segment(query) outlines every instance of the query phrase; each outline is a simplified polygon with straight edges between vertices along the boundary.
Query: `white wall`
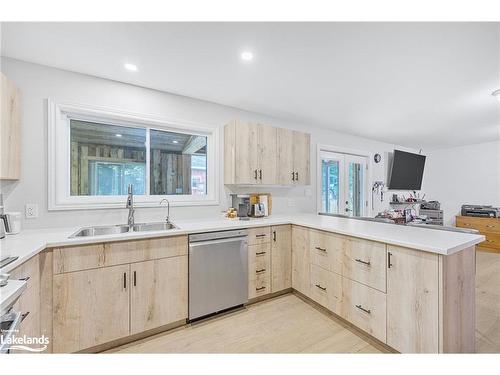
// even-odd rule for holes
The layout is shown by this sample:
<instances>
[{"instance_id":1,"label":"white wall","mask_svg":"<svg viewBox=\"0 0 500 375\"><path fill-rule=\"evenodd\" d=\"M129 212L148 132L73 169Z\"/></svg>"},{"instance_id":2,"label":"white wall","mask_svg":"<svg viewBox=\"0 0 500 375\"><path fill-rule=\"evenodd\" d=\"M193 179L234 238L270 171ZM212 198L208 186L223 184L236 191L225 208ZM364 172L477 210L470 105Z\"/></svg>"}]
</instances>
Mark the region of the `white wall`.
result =
<instances>
[{"instance_id":1,"label":"white wall","mask_svg":"<svg viewBox=\"0 0 500 375\"><path fill-rule=\"evenodd\" d=\"M271 125L310 132L312 141L311 154L312 186L308 188L301 187L287 188L239 188L239 191L267 191L273 193L273 205L274 213L302 212L314 212L316 208L316 147L318 143L356 149L384 155L385 151L393 150L394 145L379 142L313 127L303 124L286 122L278 119L212 103L112 81L6 58L0 59L2 71L20 88L22 95L22 175L19 182L2 182L0 186L3 192L7 211L20 211L24 213L24 204L29 203L39 203L39 218L24 220L23 224L24 228L35 228L59 226L74 226L125 222L127 214L126 209L71 211L47 211L47 126L46 99L50 97L60 101L112 107L128 111L172 119L177 119L222 126L230 120L236 118L262 122ZM227 207L229 191L223 186L221 173L221 202L220 206L192 207L174 207L171 212L172 220L219 215ZM136 221L161 220L165 215L164 209L154 208L139 208L136 212ZM384 160L378 164L371 163L373 180L385 180L385 167ZM384 209L389 196L386 194L386 202L381 203L376 199L375 212Z\"/></svg>"},{"instance_id":2,"label":"white wall","mask_svg":"<svg viewBox=\"0 0 500 375\"><path fill-rule=\"evenodd\" d=\"M423 186L428 198L439 200L445 215L445 225L455 225L455 215L459 214L462 204L474 204L500 206L500 141L492 142L445 149L429 152L426 162Z\"/></svg>"}]
</instances>

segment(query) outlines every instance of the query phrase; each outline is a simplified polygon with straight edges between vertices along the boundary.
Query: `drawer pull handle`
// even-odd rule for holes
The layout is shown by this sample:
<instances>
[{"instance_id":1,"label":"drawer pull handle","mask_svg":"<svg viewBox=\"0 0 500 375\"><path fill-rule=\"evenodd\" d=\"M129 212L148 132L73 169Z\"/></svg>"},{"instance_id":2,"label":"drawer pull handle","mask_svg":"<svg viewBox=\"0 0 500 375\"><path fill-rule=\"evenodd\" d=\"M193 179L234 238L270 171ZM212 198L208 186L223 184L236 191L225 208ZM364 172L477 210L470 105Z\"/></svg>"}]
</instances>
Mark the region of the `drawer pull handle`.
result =
<instances>
[{"instance_id":1,"label":"drawer pull handle","mask_svg":"<svg viewBox=\"0 0 500 375\"><path fill-rule=\"evenodd\" d=\"M392 253L390 252L386 253L388 254L388 268L391 268L392 266L391 259Z\"/></svg>"},{"instance_id":2,"label":"drawer pull handle","mask_svg":"<svg viewBox=\"0 0 500 375\"><path fill-rule=\"evenodd\" d=\"M328 290L327 289L326 287L322 287L321 285L317 284L315 286L320 289L324 291Z\"/></svg>"},{"instance_id":3,"label":"drawer pull handle","mask_svg":"<svg viewBox=\"0 0 500 375\"><path fill-rule=\"evenodd\" d=\"M486 225L487 228L495 228L495 225Z\"/></svg>"},{"instance_id":4,"label":"drawer pull handle","mask_svg":"<svg viewBox=\"0 0 500 375\"><path fill-rule=\"evenodd\" d=\"M256 255L263 255L267 253L264 251L260 252L257 252Z\"/></svg>"},{"instance_id":5,"label":"drawer pull handle","mask_svg":"<svg viewBox=\"0 0 500 375\"><path fill-rule=\"evenodd\" d=\"M371 262L369 261L364 261L361 259L355 259L355 261L363 264L369 266L371 265Z\"/></svg>"},{"instance_id":6,"label":"drawer pull handle","mask_svg":"<svg viewBox=\"0 0 500 375\"><path fill-rule=\"evenodd\" d=\"M493 243L496 241L488 239L485 241L489 243Z\"/></svg>"},{"instance_id":7,"label":"drawer pull handle","mask_svg":"<svg viewBox=\"0 0 500 375\"><path fill-rule=\"evenodd\" d=\"M276 231L273 231L273 240L275 243L277 239L276 236Z\"/></svg>"},{"instance_id":8,"label":"drawer pull handle","mask_svg":"<svg viewBox=\"0 0 500 375\"><path fill-rule=\"evenodd\" d=\"M322 248L318 246L317 246L314 248L318 250L326 253L327 251L327 249L326 248Z\"/></svg>"},{"instance_id":9,"label":"drawer pull handle","mask_svg":"<svg viewBox=\"0 0 500 375\"><path fill-rule=\"evenodd\" d=\"M127 276L125 272L123 275L123 286L125 290L127 287Z\"/></svg>"},{"instance_id":10,"label":"drawer pull handle","mask_svg":"<svg viewBox=\"0 0 500 375\"><path fill-rule=\"evenodd\" d=\"M258 291L263 290L267 287L263 286L255 289L257 290L255 291Z\"/></svg>"},{"instance_id":11,"label":"drawer pull handle","mask_svg":"<svg viewBox=\"0 0 500 375\"><path fill-rule=\"evenodd\" d=\"M371 314L371 310L370 309L366 309L361 306L363 305L355 305L355 307L369 314Z\"/></svg>"},{"instance_id":12,"label":"drawer pull handle","mask_svg":"<svg viewBox=\"0 0 500 375\"><path fill-rule=\"evenodd\" d=\"M257 233L256 238L266 237L266 234L258 234Z\"/></svg>"},{"instance_id":13,"label":"drawer pull handle","mask_svg":"<svg viewBox=\"0 0 500 375\"><path fill-rule=\"evenodd\" d=\"M266 269L258 269L260 270L256 270L256 274L262 273L266 271Z\"/></svg>"},{"instance_id":14,"label":"drawer pull handle","mask_svg":"<svg viewBox=\"0 0 500 375\"><path fill-rule=\"evenodd\" d=\"M22 314L21 315L21 322L25 320L28 316L30 313L30 311L27 312Z\"/></svg>"},{"instance_id":15,"label":"drawer pull handle","mask_svg":"<svg viewBox=\"0 0 500 375\"><path fill-rule=\"evenodd\" d=\"M30 276L28 276L23 278L17 279L20 281L28 281L30 278Z\"/></svg>"}]
</instances>

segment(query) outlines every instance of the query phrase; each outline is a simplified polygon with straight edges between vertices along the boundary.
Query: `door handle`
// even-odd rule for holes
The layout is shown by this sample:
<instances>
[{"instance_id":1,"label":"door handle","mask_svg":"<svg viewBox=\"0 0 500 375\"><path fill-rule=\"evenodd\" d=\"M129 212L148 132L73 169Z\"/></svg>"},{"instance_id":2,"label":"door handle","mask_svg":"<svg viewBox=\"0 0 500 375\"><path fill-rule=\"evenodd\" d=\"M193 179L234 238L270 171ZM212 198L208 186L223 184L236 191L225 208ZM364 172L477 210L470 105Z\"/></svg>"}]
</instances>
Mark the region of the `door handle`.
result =
<instances>
[{"instance_id":1,"label":"door handle","mask_svg":"<svg viewBox=\"0 0 500 375\"><path fill-rule=\"evenodd\" d=\"M262 180L262 169L260 169L259 172L259 179Z\"/></svg>"},{"instance_id":2,"label":"door handle","mask_svg":"<svg viewBox=\"0 0 500 375\"><path fill-rule=\"evenodd\" d=\"M254 179L257 180L257 175L258 177L257 173L258 173L256 168L254 171Z\"/></svg>"},{"instance_id":3,"label":"door handle","mask_svg":"<svg viewBox=\"0 0 500 375\"><path fill-rule=\"evenodd\" d=\"M299 181L299 173L297 172L295 172L296 176L295 180L298 181Z\"/></svg>"},{"instance_id":4,"label":"door handle","mask_svg":"<svg viewBox=\"0 0 500 375\"><path fill-rule=\"evenodd\" d=\"M136 271L134 271L133 276L133 283L135 287L137 284Z\"/></svg>"},{"instance_id":5,"label":"door handle","mask_svg":"<svg viewBox=\"0 0 500 375\"><path fill-rule=\"evenodd\" d=\"M392 253L390 252L388 252L388 268L391 268L392 265L391 260Z\"/></svg>"},{"instance_id":6,"label":"door handle","mask_svg":"<svg viewBox=\"0 0 500 375\"><path fill-rule=\"evenodd\" d=\"M276 231L273 231L273 241L276 242Z\"/></svg>"},{"instance_id":7,"label":"door handle","mask_svg":"<svg viewBox=\"0 0 500 375\"><path fill-rule=\"evenodd\" d=\"M293 172L291 172L292 176L292 181L295 181L295 173Z\"/></svg>"},{"instance_id":8,"label":"door handle","mask_svg":"<svg viewBox=\"0 0 500 375\"><path fill-rule=\"evenodd\" d=\"M123 275L123 286L125 290L127 287L127 276L125 272Z\"/></svg>"}]
</instances>

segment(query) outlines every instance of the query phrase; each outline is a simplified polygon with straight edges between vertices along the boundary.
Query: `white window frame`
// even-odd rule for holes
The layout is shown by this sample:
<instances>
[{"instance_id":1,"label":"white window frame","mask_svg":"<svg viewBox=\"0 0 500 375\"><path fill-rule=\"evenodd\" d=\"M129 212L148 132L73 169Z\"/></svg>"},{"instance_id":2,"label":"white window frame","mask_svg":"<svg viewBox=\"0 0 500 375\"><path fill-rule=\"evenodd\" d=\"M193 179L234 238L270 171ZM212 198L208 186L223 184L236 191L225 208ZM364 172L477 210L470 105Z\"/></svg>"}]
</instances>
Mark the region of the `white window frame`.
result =
<instances>
[{"instance_id":1,"label":"white window frame","mask_svg":"<svg viewBox=\"0 0 500 375\"><path fill-rule=\"evenodd\" d=\"M363 215L367 215L372 216L374 208L371 206L370 199L370 191L372 180L372 174L371 176L372 167L373 153L365 151L323 144L317 144L317 160L316 164L317 176L317 206L316 211L319 215L322 209L322 157L321 155L322 151L348 155L366 157L366 166L367 166L364 190L365 204L364 203ZM343 170L339 173L343 174Z\"/></svg>"},{"instance_id":2,"label":"white window frame","mask_svg":"<svg viewBox=\"0 0 500 375\"><path fill-rule=\"evenodd\" d=\"M149 129L198 135L207 137L207 195L138 195L134 196L134 202L137 207L156 207L162 198L168 198L172 206L200 206L219 205L220 175L220 167L217 156L220 151L220 133L218 125L202 124L181 120L175 120L128 112L114 108L58 102L50 97L47 101L48 127L48 210L108 209L113 208L123 208L125 203L124 196L70 196L70 154L71 150L70 137L70 120L75 119L114 125L146 128L147 132L146 143L148 148L149 138ZM146 151L146 170L149 171L150 154ZM149 172L146 176L146 192L149 192Z\"/></svg>"}]
</instances>

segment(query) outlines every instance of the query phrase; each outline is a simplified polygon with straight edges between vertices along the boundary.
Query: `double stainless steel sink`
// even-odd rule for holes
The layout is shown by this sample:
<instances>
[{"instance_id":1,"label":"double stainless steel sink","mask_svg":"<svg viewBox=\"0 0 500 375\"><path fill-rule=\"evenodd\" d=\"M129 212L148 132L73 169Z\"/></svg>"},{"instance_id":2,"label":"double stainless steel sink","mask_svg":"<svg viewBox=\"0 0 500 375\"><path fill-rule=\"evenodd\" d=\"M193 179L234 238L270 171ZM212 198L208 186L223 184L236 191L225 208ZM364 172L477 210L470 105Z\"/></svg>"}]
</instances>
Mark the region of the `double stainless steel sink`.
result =
<instances>
[{"instance_id":1,"label":"double stainless steel sink","mask_svg":"<svg viewBox=\"0 0 500 375\"><path fill-rule=\"evenodd\" d=\"M151 223L140 223L131 225L123 224L119 225L101 226L88 227L82 228L70 236L70 238L87 237L127 233L137 232L160 231L166 231L178 228L172 223L170 222L153 222Z\"/></svg>"}]
</instances>

